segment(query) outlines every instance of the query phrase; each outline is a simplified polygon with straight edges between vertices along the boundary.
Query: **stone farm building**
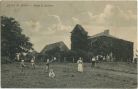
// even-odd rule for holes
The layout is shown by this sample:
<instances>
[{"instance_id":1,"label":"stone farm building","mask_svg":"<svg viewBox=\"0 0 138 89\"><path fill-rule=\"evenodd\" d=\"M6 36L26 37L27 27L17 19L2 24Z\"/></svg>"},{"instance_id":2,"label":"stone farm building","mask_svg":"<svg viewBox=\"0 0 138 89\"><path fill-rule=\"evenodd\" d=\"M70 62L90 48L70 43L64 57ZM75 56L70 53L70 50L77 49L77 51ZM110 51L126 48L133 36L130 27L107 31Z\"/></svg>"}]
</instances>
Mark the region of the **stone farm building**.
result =
<instances>
[{"instance_id":1,"label":"stone farm building","mask_svg":"<svg viewBox=\"0 0 138 89\"><path fill-rule=\"evenodd\" d=\"M87 52L91 52L94 56L101 55L106 57L107 55L112 56L112 61L125 61L123 62L132 61L133 59L133 42L128 41L115 37L111 35L110 36L109 30L105 30L105 31L92 36L87 36L88 32L86 32L84 28L81 25L77 24L71 33L71 50L82 49L80 50L85 50ZM80 37L83 37L83 39L80 39Z\"/></svg>"}]
</instances>

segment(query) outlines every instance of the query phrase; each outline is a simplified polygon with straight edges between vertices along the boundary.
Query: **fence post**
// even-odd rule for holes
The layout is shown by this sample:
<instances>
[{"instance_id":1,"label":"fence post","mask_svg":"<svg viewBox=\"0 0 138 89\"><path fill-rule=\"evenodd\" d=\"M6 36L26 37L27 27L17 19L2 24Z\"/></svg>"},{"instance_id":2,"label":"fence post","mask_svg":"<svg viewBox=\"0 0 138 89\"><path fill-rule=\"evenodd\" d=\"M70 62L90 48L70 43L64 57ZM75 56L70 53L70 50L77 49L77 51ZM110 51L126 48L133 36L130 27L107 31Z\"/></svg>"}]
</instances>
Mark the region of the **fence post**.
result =
<instances>
[{"instance_id":1,"label":"fence post","mask_svg":"<svg viewBox=\"0 0 138 89\"><path fill-rule=\"evenodd\" d=\"M73 64L74 62L74 56L73 58Z\"/></svg>"},{"instance_id":2,"label":"fence post","mask_svg":"<svg viewBox=\"0 0 138 89\"><path fill-rule=\"evenodd\" d=\"M66 62L66 57L64 57L64 62Z\"/></svg>"}]
</instances>

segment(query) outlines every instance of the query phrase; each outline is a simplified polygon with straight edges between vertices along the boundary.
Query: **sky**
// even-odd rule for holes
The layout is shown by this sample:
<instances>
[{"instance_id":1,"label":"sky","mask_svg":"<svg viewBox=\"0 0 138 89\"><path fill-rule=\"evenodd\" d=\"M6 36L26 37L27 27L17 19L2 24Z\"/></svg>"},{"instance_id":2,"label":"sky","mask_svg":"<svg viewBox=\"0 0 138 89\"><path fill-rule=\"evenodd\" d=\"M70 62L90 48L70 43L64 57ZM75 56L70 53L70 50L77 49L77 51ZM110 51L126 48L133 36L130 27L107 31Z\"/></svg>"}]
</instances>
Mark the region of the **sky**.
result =
<instances>
[{"instance_id":1,"label":"sky","mask_svg":"<svg viewBox=\"0 0 138 89\"><path fill-rule=\"evenodd\" d=\"M135 1L38 1L33 2L31 1L26 1L28 2L22 1L13 1L3 1L1 4L2 15L15 18L20 24L22 29L23 29L23 33L30 37L30 41L34 44L34 49L39 52L47 45L53 43L60 41L63 41L70 49L70 32L72 31L76 24L80 24L88 33L89 36L102 32L107 29L111 30L110 31L110 34L116 37L129 41L134 42L134 53L137 47L137 38L138 40L137 33L137 2Z\"/></svg>"}]
</instances>

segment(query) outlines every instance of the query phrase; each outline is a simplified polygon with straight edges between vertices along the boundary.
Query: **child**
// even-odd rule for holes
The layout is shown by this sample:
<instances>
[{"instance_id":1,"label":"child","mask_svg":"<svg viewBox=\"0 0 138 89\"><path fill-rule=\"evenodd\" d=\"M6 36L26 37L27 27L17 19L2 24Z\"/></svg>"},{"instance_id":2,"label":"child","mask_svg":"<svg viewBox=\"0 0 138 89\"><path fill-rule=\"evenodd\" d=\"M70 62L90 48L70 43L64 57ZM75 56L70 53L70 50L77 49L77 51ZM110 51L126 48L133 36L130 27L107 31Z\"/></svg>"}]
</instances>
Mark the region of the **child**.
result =
<instances>
[{"instance_id":1,"label":"child","mask_svg":"<svg viewBox=\"0 0 138 89\"><path fill-rule=\"evenodd\" d=\"M55 78L55 74L53 70L54 69L50 69L49 74L50 79L51 78Z\"/></svg>"}]
</instances>

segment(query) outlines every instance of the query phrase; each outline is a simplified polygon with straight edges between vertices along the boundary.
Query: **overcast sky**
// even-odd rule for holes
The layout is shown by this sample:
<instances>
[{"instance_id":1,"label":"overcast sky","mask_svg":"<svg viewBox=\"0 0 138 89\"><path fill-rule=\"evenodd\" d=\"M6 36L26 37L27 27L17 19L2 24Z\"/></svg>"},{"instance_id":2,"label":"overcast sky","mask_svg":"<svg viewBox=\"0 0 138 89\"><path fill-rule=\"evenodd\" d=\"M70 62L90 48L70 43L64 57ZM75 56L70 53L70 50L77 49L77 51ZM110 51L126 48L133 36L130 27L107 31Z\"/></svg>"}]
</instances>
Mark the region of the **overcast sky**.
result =
<instances>
[{"instance_id":1,"label":"overcast sky","mask_svg":"<svg viewBox=\"0 0 138 89\"><path fill-rule=\"evenodd\" d=\"M2 15L4 15L10 17L14 17L20 24L23 29L23 33L30 37L31 42L34 44L34 49L39 52L43 49L43 47L47 45L55 42L62 41L70 48L70 33L73 29L76 24L80 24L87 31L89 36L91 36L98 33L103 31L106 29L110 29L110 34L116 37L130 41L134 42L134 50L136 49L137 33L137 3L134 1L126 1L128 2L122 1L115 1L111 2L107 1L84 1L72 1L68 2L58 1L59 2L54 1L50 2L51 1L43 2L10 2L4 1L6 2L2 2Z\"/></svg>"}]
</instances>

